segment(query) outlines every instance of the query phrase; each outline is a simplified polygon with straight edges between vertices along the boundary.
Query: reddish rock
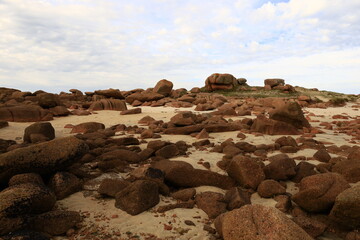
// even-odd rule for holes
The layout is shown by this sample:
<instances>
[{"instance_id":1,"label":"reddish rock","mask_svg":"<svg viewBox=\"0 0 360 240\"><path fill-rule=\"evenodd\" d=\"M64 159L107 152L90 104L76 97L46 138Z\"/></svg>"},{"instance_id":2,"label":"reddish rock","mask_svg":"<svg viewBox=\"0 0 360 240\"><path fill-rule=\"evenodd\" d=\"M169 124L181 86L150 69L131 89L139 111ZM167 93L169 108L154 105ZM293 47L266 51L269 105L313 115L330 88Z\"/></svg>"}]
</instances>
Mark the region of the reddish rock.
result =
<instances>
[{"instance_id":1,"label":"reddish rock","mask_svg":"<svg viewBox=\"0 0 360 240\"><path fill-rule=\"evenodd\" d=\"M39 106L46 109L55 107L60 105L61 104L60 101L59 96L54 94L48 93L41 93L36 95L36 98L37 96Z\"/></svg>"},{"instance_id":2,"label":"reddish rock","mask_svg":"<svg viewBox=\"0 0 360 240\"><path fill-rule=\"evenodd\" d=\"M0 129L3 128L7 127L8 125L9 127L9 123L6 121L0 121Z\"/></svg>"},{"instance_id":3,"label":"reddish rock","mask_svg":"<svg viewBox=\"0 0 360 240\"><path fill-rule=\"evenodd\" d=\"M138 180L133 183L121 191L117 193L115 197L116 201L115 203L115 207L119 208L124 211L131 215L136 215L141 213L155 206L160 201L159 196L159 192L158 186L155 182L147 180Z\"/></svg>"},{"instance_id":4,"label":"reddish rock","mask_svg":"<svg viewBox=\"0 0 360 240\"><path fill-rule=\"evenodd\" d=\"M156 121L155 119L150 116L146 116L142 118L138 121L139 124L143 124L148 125L153 122Z\"/></svg>"},{"instance_id":5,"label":"reddish rock","mask_svg":"<svg viewBox=\"0 0 360 240\"><path fill-rule=\"evenodd\" d=\"M133 163L137 163L141 161L140 155L135 152L129 150L123 149L119 149L113 151L107 152L103 154L98 158L102 160L102 161L119 160L124 162Z\"/></svg>"},{"instance_id":6,"label":"reddish rock","mask_svg":"<svg viewBox=\"0 0 360 240\"><path fill-rule=\"evenodd\" d=\"M251 188L255 190L256 190L259 184L265 179L265 175L261 165L255 161L255 160L248 157L242 156L235 156L231 161L226 170L229 176L233 178L238 183L243 187L247 188Z\"/></svg>"},{"instance_id":7,"label":"reddish rock","mask_svg":"<svg viewBox=\"0 0 360 240\"><path fill-rule=\"evenodd\" d=\"M171 197L177 200L186 201L190 200L191 199L195 196L196 192L196 189L192 188L187 188L178 191L171 194Z\"/></svg>"},{"instance_id":8,"label":"reddish rock","mask_svg":"<svg viewBox=\"0 0 360 240\"><path fill-rule=\"evenodd\" d=\"M325 173L321 174L318 174L311 176L306 177L301 180L299 187L299 192L292 196L292 200L298 205L306 210L310 212L322 212L330 210L334 203L337 196L343 191L350 187L350 186L342 176L338 174L334 173Z\"/></svg>"},{"instance_id":9,"label":"reddish rock","mask_svg":"<svg viewBox=\"0 0 360 240\"><path fill-rule=\"evenodd\" d=\"M123 111L127 110L127 107L125 101L117 99L101 99L101 100L93 102L90 106L89 109L90 111L107 110Z\"/></svg>"},{"instance_id":10,"label":"reddish rock","mask_svg":"<svg viewBox=\"0 0 360 240\"><path fill-rule=\"evenodd\" d=\"M127 103L131 104L136 100L140 101L141 102L156 101L160 99L164 98L164 95L156 93L150 92L144 92L140 93L134 93L126 97L126 99L125 99Z\"/></svg>"},{"instance_id":11,"label":"reddish rock","mask_svg":"<svg viewBox=\"0 0 360 240\"><path fill-rule=\"evenodd\" d=\"M142 112L141 108L132 108L134 109L125 110L120 112L120 115L125 115L138 114Z\"/></svg>"},{"instance_id":12,"label":"reddish rock","mask_svg":"<svg viewBox=\"0 0 360 240\"><path fill-rule=\"evenodd\" d=\"M158 156L165 158L171 158L177 156L179 154L179 150L175 144L170 144L163 147L155 152L155 155Z\"/></svg>"},{"instance_id":13,"label":"reddish rock","mask_svg":"<svg viewBox=\"0 0 360 240\"><path fill-rule=\"evenodd\" d=\"M24 136L23 138L24 142L32 143L36 143L31 140L31 135L36 134L44 135L43 136L47 141L49 140L53 140L55 137L55 130L51 124L50 122L40 122L32 124L24 129Z\"/></svg>"},{"instance_id":14,"label":"reddish rock","mask_svg":"<svg viewBox=\"0 0 360 240\"><path fill-rule=\"evenodd\" d=\"M154 134L154 133L151 129L147 129L142 132L140 137L143 139L152 138L153 138Z\"/></svg>"},{"instance_id":15,"label":"reddish rock","mask_svg":"<svg viewBox=\"0 0 360 240\"><path fill-rule=\"evenodd\" d=\"M87 122L83 123L76 125L72 128L71 133L90 133L95 132L102 129L105 129L105 125L101 123L95 122Z\"/></svg>"},{"instance_id":16,"label":"reddish rock","mask_svg":"<svg viewBox=\"0 0 360 240\"><path fill-rule=\"evenodd\" d=\"M281 137L275 140L275 143L279 144L281 146L287 146L298 147L298 145L296 141L293 137L289 136L285 136Z\"/></svg>"},{"instance_id":17,"label":"reddish rock","mask_svg":"<svg viewBox=\"0 0 360 240\"><path fill-rule=\"evenodd\" d=\"M196 136L197 139L205 139L209 138L209 135L207 131L205 130L207 129L202 129L204 130L200 130L202 131L198 134Z\"/></svg>"},{"instance_id":18,"label":"reddish rock","mask_svg":"<svg viewBox=\"0 0 360 240\"><path fill-rule=\"evenodd\" d=\"M309 234L311 237L315 238L319 236L324 233L327 227L327 225L312 218L306 217L307 216L298 215L300 216L295 216L293 219L293 221Z\"/></svg>"},{"instance_id":19,"label":"reddish rock","mask_svg":"<svg viewBox=\"0 0 360 240\"><path fill-rule=\"evenodd\" d=\"M17 105L19 106L4 107L0 107L0 120L12 122L27 122L48 121L53 120L52 114L51 114L49 110L46 110L38 106L34 105Z\"/></svg>"},{"instance_id":20,"label":"reddish rock","mask_svg":"<svg viewBox=\"0 0 360 240\"><path fill-rule=\"evenodd\" d=\"M153 90L153 92L166 96L168 96L171 92L173 87L173 83L172 82L165 79L161 80L156 84L156 85Z\"/></svg>"},{"instance_id":21,"label":"reddish rock","mask_svg":"<svg viewBox=\"0 0 360 240\"><path fill-rule=\"evenodd\" d=\"M310 240L314 239L311 237L302 229L283 213L274 208L257 205L247 205L227 213L222 216L221 224L217 224L217 231L221 232L224 240L256 240L265 239L288 240Z\"/></svg>"},{"instance_id":22,"label":"reddish rock","mask_svg":"<svg viewBox=\"0 0 360 240\"><path fill-rule=\"evenodd\" d=\"M347 159L347 160L340 161L335 164L332 168L332 171L340 174L350 183L355 183L359 181L360 181L360 159L354 160Z\"/></svg>"},{"instance_id":23,"label":"reddish rock","mask_svg":"<svg viewBox=\"0 0 360 240\"><path fill-rule=\"evenodd\" d=\"M266 118L264 115L259 115L254 121L252 125L250 130L253 132L257 132L269 135L297 135L301 133L293 126L285 122L275 120Z\"/></svg>"},{"instance_id":24,"label":"reddish rock","mask_svg":"<svg viewBox=\"0 0 360 240\"><path fill-rule=\"evenodd\" d=\"M64 106L55 106L57 107L49 108L49 110L52 114L54 116L58 116L56 117L63 116L67 116L71 114L71 112Z\"/></svg>"},{"instance_id":25,"label":"reddish rock","mask_svg":"<svg viewBox=\"0 0 360 240\"><path fill-rule=\"evenodd\" d=\"M205 86L208 91L221 90L229 90L234 88L234 87L238 85L237 79L234 76L230 74L224 74L214 73L207 78L205 82Z\"/></svg>"},{"instance_id":26,"label":"reddish rock","mask_svg":"<svg viewBox=\"0 0 360 240\"><path fill-rule=\"evenodd\" d=\"M289 212L290 209L292 209L292 205L291 198L289 195L278 195L274 197L274 200L277 202L275 206L276 208L285 213L288 212Z\"/></svg>"},{"instance_id":27,"label":"reddish rock","mask_svg":"<svg viewBox=\"0 0 360 240\"><path fill-rule=\"evenodd\" d=\"M285 83L284 79L280 79L274 78L276 79L265 79L264 82L265 87L267 85L271 87L272 88L276 86L282 85L281 86L285 85Z\"/></svg>"},{"instance_id":28,"label":"reddish rock","mask_svg":"<svg viewBox=\"0 0 360 240\"><path fill-rule=\"evenodd\" d=\"M138 139L133 137L124 137L120 138L113 138L108 141L111 143L113 143L119 146L124 146L135 145L139 145L140 143Z\"/></svg>"},{"instance_id":29,"label":"reddish rock","mask_svg":"<svg viewBox=\"0 0 360 240\"><path fill-rule=\"evenodd\" d=\"M56 196L57 200L59 200L63 199L72 194L81 190L82 186L82 184L80 180L74 175L68 172L59 172L54 175L51 178L49 182L49 186L54 192Z\"/></svg>"},{"instance_id":30,"label":"reddish rock","mask_svg":"<svg viewBox=\"0 0 360 240\"><path fill-rule=\"evenodd\" d=\"M24 173L22 174L18 174L13 176L9 181L8 185L11 186L28 183L32 183L40 185L45 185L42 178L39 174L35 173Z\"/></svg>"},{"instance_id":31,"label":"reddish rock","mask_svg":"<svg viewBox=\"0 0 360 240\"><path fill-rule=\"evenodd\" d=\"M303 178L308 176L315 175L316 173L315 169L314 171L315 165L312 164L304 161L299 162L295 168L296 174L291 180L296 183L299 183Z\"/></svg>"},{"instance_id":32,"label":"reddish rock","mask_svg":"<svg viewBox=\"0 0 360 240\"><path fill-rule=\"evenodd\" d=\"M309 128L311 127L308 121L304 116L304 114L300 106L297 102L288 102L288 103L281 105L277 107L269 113L269 118L275 120L287 123L295 127L296 128L301 129L304 127Z\"/></svg>"},{"instance_id":33,"label":"reddish rock","mask_svg":"<svg viewBox=\"0 0 360 240\"><path fill-rule=\"evenodd\" d=\"M214 192L207 191L196 195L195 200L197 206L207 214L209 218L213 219L217 217L219 215L227 211L226 208L226 203L223 194Z\"/></svg>"},{"instance_id":34,"label":"reddish rock","mask_svg":"<svg viewBox=\"0 0 360 240\"><path fill-rule=\"evenodd\" d=\"M258 194L262 197L265 198L270 198L276 195L278 195L286 193L286 189L278 182L274 180L263 180L259 185L257 189Z\"/></svg>"},{"instance_id":35,"label":"reddish rock","mask_svg":"<svg viewBox=\"0 0 360 240\"><path fill-rule=\"evenodd\" d=\"M116 194L124 189L130 185L130 183L124 180L120 179L104 179L101 183L98 189L98 192L101 194L106 195L111 197L115 197Z\"/></svg>"},{"instance_id":36,"label":"reddish rock","mask_svg":"<svg viewBox=\"0 0 360 240\"><path fill-rule=\"evenodd\" d=\"M321 162L329 162L331 158L330 154L324 149L321 149L319 150L312 156L316 159Z\"/></svg>"},{"instance_id":37,"label":"reddish rock","mask_svg":"<svg viewBox=\"0 0 360 240\"><path fill-rule=\"evenodd\" d=\"M239 208L247 204L251 204L251 192L242 188L236 187L234 187L227 191L225 195L225 200L227 203L227 209L230 211L234 209Z\"/></svg>"},{"instance_id":38,"label":"reddish rock","mask_svg":"<svg viewBox=\"0 0 360 240\"><path fill-rule=\"evenodd\" d=\"M355 185L345 190L338 195L335 200L335 203L330 213L330 217L337 222L345 226L353 228L359 228L360 226L360 185Z\"/></svg>"},{"instance_id":39,"label":"reddish rock","mask_svg":"<svg viewBox=\"0 0 360 240\"><path fill-rule=\"evenodd\" d=\"M124 99L124 97L121 93L119 89L115 89L109 88L111 89L103 90L97 90L96 89L95 94L103 96L107 98L122 99Z\"/></svg>"},{"instance_id":40,"label":"reddish rock","mask_svg":"<svg viewBox=\"0 0 360 240\"><path fill-rule=\"evenodd\" d=\"M265 166L264 170L265 174L268 179L279 180L287 180L295 176L296 175L296 171L295 170L296 164L294 160L290 158L286 155L278 155L278 157L274 157L271 159L269 164Z\"/></svg>"},{"instance_id":41,"label":"reddish rock","mask_svg":"<svg viewBox=\"0 0 360 240\"><path fill-rule=\"evenodd\" d=\"M173 124L177 126L185 126L194 125L196 122L196 115L191 112L180 112L171 118L169 123Z\"/></svg>"}]
</instances>

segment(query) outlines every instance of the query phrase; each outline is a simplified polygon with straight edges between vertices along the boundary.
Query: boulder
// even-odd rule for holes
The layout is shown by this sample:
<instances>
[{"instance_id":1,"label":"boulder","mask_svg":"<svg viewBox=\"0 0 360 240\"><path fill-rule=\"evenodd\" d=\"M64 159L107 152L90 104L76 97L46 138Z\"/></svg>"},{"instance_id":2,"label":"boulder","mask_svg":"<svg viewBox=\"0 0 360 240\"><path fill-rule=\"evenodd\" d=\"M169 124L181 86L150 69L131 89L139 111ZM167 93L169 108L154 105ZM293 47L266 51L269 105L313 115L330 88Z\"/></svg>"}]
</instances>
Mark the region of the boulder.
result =
<instances>
[{"instance_id":1,"label":"boulder","mask_svg":"<svg viewBox=\"0 0 360 240\"><path fill-rule=\"evenodd\" d=\"M8 185L11 186L28 183L32 183L40 185L45 185L42 178L39 174L35 173L25 173L21 174L17 174L10 178Z\"/></svg>"},{"instance_id":2,"label":"boulder","mask_svg":"<svg viewBox=\"0 0 360 240\"><path fill-rule=\"evenodd\" d=\"M101 183L98 189L98 192L101 194L106 195L111 197L115 197L117 193L121 191L130 185L130 183L124 180L120 179L112 179L108 178L110 179L104 179Z\"/></svg>"},{"instance_id":3,"label":"boulder","mask_svg":"<svg viewBox=\"0 0 360 240\"><path fill-rule=\"evenodd\" d=\"M270 180L265 180L258 185L257 191L260 196L264 198L270 198L274 196L286 193L286 189L278 182L274 180L268 179Z\"/></svg>"},{"instance_id":4,"label":"boulder","mask_svg":"<svg viewBox=\"0 0 360 240\"><path fill-rule=\"evenodd\" d=\"M52 114L54 116L58 117L63 116L67 116L71 114L71 112L64 106L57 106L55 107L49 108L49 110Z\"/></svg>"},{"instance_id":5,"label":"boulder","mask_svg":"<svg viewBox=\"0 0 360 240\"><path fill-rule=\"evenodd\" d=\"M227 211L226 208L227 205L224 198L224 195L220 193L207 191L196 195L195 200L197 206L207 214L209 218L213 219L217 217L219 215Z\"/></svg>"},{"instance_id":6,"label":"boulder","mask_svg":"<svg viewBox=\"0 0 360 240\"><path fill-rule=\"evenodd\" d=\"M229 164L226 170L229 176L235 180L241 186L247 188L251 188L255 190L256 190L259 184L265 179L265 175L262 166L255 160L251 158L239 155L239 156L234 157Z\"/></svg>"},{"instance_id":7,"label":"boulder","mask_svg":"<svg viewBox=\"0 0 360 240\"><path fill-rule=\"evenodd\" d=\"M131 104L136 100L141 102L156 101L160 99L164 98L164 95L158 93L150 92L143 92L141 93L134 93L126 97L126 99L125 99L127 103Z\"/></svg>"},{"instance_id":8,"label":"boulder","mask_svg":"<svg viewBox=\"0 0 360 240\"><path fill-rule=\"evenodd\" d=\"M309 235L282 212L274 208L258 205L246 205L227 213L223 216L220 224L217 224L217 231L221 232L224 240L263 240L267 239L286 240L313 240Z\"/></svg>"},{"instance_id":9,"label":"boulder","mask_svg":"<svg viewBox=\"0 0 360 240\"><path fill-rule=\"evenodd\" d=\"M176 144L170 144L163 147L155 152L155 155L158 156L165 158L171 158L176 156L180 153L178 147L177 148Z\"/></svg>"},{"instance_id":10,"label":"boulder","mask_svg":"<svg viewBox=\"0 0 360 240\"><path fill-rule=\"evenodd\" d=\"M79 191L82 187L82 183L81 182L76 176L71 173L67 172L58 172L52 176L49 182L49 186L54 192L58 200L59 200L63 199L72 194Z\"/></svg>"},{"instance_id":11,"label":"boulder","mask_svg":"<svg viewBox=\"0 0 360 240\"><path fill-rule=\"evenodd\" d=\"M126 161L124 162L133 163L137 163L141 161L141 159L138 153L129 150L123 149L119 149L113 151L107 152L103 154L99 157L101 161L117 160Z\"/></svg>"},{"instance_id":12,"label":"boulder","mask_svg":"<svg viewBox=\"0 0 360 240\"><path fill-rule=\"evenodd\" d=\"M312 164L305 161L301 161L301 162L297 164L296 169L295 167L296 174L291 180L296 183L299 183L303 178L308 176L315 175L316 173L315 169L314 171L315 165Z\"/></svg>"},{"instance_id":13,"label":"boulder","mask_svg":"<svg viewBox=\"0 0 360 240\"><path fill-rule=\"evenodd\" d=\"M165 173L165 182L174 186L179 187L189 187L210 186L214 186L225 189L228 189L235 186L235 182L229 177L221 174L206 170L198 169L194 169L192 165L186 162L182 161L176 161L163 160L153 163L153 167L159 169Z\"/></svg>"},{"instance_id":14,"label":"boulder","mask_svg":"<svg viewBox=\"0 0 360 240\"><path fill-rule=\"evenodd\" d=\"M296 170L295 172L296 165L295 161L287 156L288 155L279 154L275 159L274 155L272 161L271 159L269 164L265 166L264 170L265 174L268 179L279 180L287 180L295 176L296 174Z\"/></svg>"},{"instance_id":15,"label":"boulder","mask_svg":"<svg viewBox=\"0 0 360 240\"><path fill-rule=\"evenodd\" d=\"M267 85L271 87L271 88L281 85L279 86L284 86L285 84L285 80L283 79L279 79L276 78L272 79L265 79L264 81L264 85Z\"/></svg>"},{"instance_id":16,"label":"boulder","mask_svg":"<svg viewBox=\"0 0 360 240\"><path fill-rule=\"evenodd\" d=\"M135 114L139 114L143 111L142 110L141 108L135 108L126 110L120 112L120 115L128 115Z\"/></svg>"},{"instance_id":17,"label":"boulder","mask_svg":"<svg viewBox=\"0 0 360 240\"><path fill-rule=\"evenodd\" d=\"M309 128L311 127L308 121L305 117L300 105L296 102L287 102L289 103L282 104L278 106L273 110L269 112L269 118L275 120L287 123L293 126L298 129L302 129L304 127Z\"/></svg>"},{"instance_id":18,"label":"boulder","mask_svg":"<svg viewBox=\"0 0 360 240\"><path fill-rule=\"evenodd\" d=\"M0 121L0 129L3 128L10 126L8 125L10 124L6 121Z\"/></svg>"},{"instance_id":19,"label":"boulder","mask_svg":"<svg viewBox=\"0 0 360 240\"><path fill-rule=\"evenodd\" d=\"M103 96L107 98L122 99L124 99L124 97L121 93L119 89L115 89L109 88L111 89L103 90L97 90L96 89L95 94Z\"/></svg>"},{"instance_id":20,"label":"boulder","mask_svg":"<svg viewBox=\"0 0 360 240\"><path fill-rule=\"evenodd\" d=\"M78 223L81 221L81 217L79 213L74 211L55 210L48 212L30 218L28 228L51 235L61 235L66 233L69 229L74 227Z\"/></svg>"},{"instance_id":21,"label":"boulder","mask_svg":"<svg viewBox=\"0 0 360 240\"><path fill-rule=\"evenodd\" d=\"M298 205L307 211L312 212L325 212L330 210L334 203L337 196L342 192L350 187L350 186L342 176L338 174L334 173L323 173L306 177L302 179L299 185L299 192L292 196L292 200Z\"/></svg>"},{"instance_id":22,"label":"boulder","mask_svg":"<svg viewBox=\"0 0 360 240\"><path fill-rule=\"evenodd\" d=\"M324 149L320 149L312 156L316 159L321 162L329 162L331 158L330 154Z\"/></svg>"},{"instance_id":23,"label":"boulder","mask_svg":"<svg viewBox=\"0 0 360 240\"><path fill-rule=\"evenodd\" d=\"M55 138L55 130L51 124L50 122L39 122L32 124L24 129L24 136L23 138L24 142L31 143L33 143L34 138L32 138L32 135L35 134L39 134L43 136L45 138L43 139L52 140Z\"/></svg>"},{"instance_id":24,"label":"boulder","mask_svg":"<svg viewBox=\"0 0 360 240\"><path fill-rule=\"evenodd\" d=\"M238 187L234 187L227 191L224 198L227 203L227 209L231 211L231 210L242 207L243 206L247 204L251 204L251 191Z\"/></svg>"},{"instance_id":25,"label":"boulder","mask_svg":"<svg viewBox=\"0 0 360 240\"><path fill-rule=\"evenodd\" d=\"M171 92L173 87L173 83L172 82L165 79L163 79L158 82L157 83L153 90L154 93L157 93L165 96L169 96Z\"/></svg>"},{"instance_id":26,"label":"boulder","mask_svg":"<svg viewBox=\"0 0 360 240\"><path fill-rule=\"evenodd\" d=\"M53 117L49 110L46 110L36 105L17 105L19 106L0 107L0 120L12 122L29 122L46 121L53 120Z\"/></svg>"},{"instance_id":27,"label":"boulder","mask_svg":"<svg viewBox=\"0 0 360 240\"><path fill-rule=\"evenodd\" d=\"M89 108L90 111L106 110L110 110L121 111L127 110L127 108L126 104L124 100L114 99L102 99L92 103Z\"/></svg>"},{"instance_id":28,"label":"boulder","mask_svg":"<svg viewBox=\"0 0 360 240\"><path fill-rule=\"evenodd\" d=\"M234 87L238 85L237 79L232 75L230 74L224 74L214 73L207 78L205 82L205 87L208 91L221 90L230 90L234 88Z\"/></svg>"},{"instance_id":29,"label":"boulder","mask_svg":"<svg viewBox=\"0 0 360 240\"><path fill-rule=\"evenodd\" d=\"M117 193L115 197L116 201L115 203L115 207L119 208L124 211L131 215L136 215L141 213L151 208L158 204L160 200L159 197L159 192L158 186L155 182L147 180L138 180L133 183L121 191Z\"/></svg>"},{"instance_id":30,"label":"boulder","mask_svg":"<svg viewBox=\"0 0 360 240\"><path fill-rule=\"evenodd\" d=\"M350 183L355 183L359 181L360 181L360 158L356 158L358 159L348 157L348 159L341 161L339 161L333 165L332 170L332 172L335 172L340 174Z\"/></svg>"},{"instance_id":31,"label":"boulder","mask_svg":"<svg viewBox=\"0 0 360 240\"><path fill-rule=\"evenodd\" d=\"M61 105L60 101L59 96L54 94L48 93L41 93L36 95L36 98L37 96L39 106L40 106L43 108L47 109L55 107Z\"/></svg>"},{"instance_id":32,"label":"boulder","mask_svg":"<svg viewBox=\"0 0 360 240\"><path fill-rule=\"evenodd\" d=\"M353 228L359 228L360 226L360 185L358 184L345 190L338 195L335 200L335 203L330 213L330 218L343 225Z\"/></svg>"},{"instance_id":33,"label":"boulder","mask_svg":"<svg viewBox=\"0 0 360 240\"><path fill-rule=\"evenodd\" d=\"M31 172L42 174L50 174L57 171L60 171L72 164L78 159L80 159L89 149L85 142L74 137L67 137L65 138L61 138L46 142L26 147L20 148L4 153L0 155L0 183L6 183L13 175Z\"/></svg>"},{"instance_id":34,"label":"boulder","mask_svg":"<svg viewBox=\"0 0 360 240\"><path fill-rule=\"evenodd\" d=\"M85 134L86 133L90 133L95 132L99 130L105 129L105 125L101 123L95 122L85 122L74 126L71 131L71 133L81 133Z\"/></svg>"},{"instance_id":35,"label":"boulder","mask_svg":"<svg viewBox=\"0 0 360 240\"><path fill-rule=\"evenodd\" d=\"M175 192L171 194L171 197L177 200L186 201L190 200L194 197L196 193L196 189L194 188L187 188Z\"/></svg>"},{"instance_id":36,"label":"boulder","mask_svg":"<svg viewBox=\"0 0 360 240\"><path fill-rule=\"evenodd\" d=\"M253 132L257 132L269 135L296 135L300 134L299 130L298 130L292 125L285 122L267 118L263 115L258 115L251 126L250 130Z\"/></svg>"}]
</instances>

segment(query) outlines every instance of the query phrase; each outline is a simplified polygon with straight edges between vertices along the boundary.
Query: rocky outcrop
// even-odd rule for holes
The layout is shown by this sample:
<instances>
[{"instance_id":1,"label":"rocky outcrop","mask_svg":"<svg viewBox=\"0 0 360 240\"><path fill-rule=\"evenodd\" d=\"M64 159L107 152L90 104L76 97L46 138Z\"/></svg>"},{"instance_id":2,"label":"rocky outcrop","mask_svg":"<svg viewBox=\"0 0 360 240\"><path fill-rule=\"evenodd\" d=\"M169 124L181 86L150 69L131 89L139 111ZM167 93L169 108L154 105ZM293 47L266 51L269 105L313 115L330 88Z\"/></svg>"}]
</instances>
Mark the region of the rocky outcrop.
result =
<instances>
[{"instance_id":1,"label":"rocky outcrop","mask_svg":"<svg viewBox=\"0 0 360 240\"><path fill-rule=\"evenodd\" d=\"M229 74L224 74L214 73L207 78L205 82L205 86L208 91L221 90L230 90L237 86L238 85L238 81L237 80L233 75Z\"/></svg>"},{"instance_id":2,"label":"rocky outcrop","mask_svg":"<svg viewBox=\"0 0 360 240\"><path fill-rule=\"evenodd\" d=\"M0 107L0 120L2 120L12 122L31 122L44 121L48 121L53 119L53 117L49 110L46 110L36 105L16 105L18 106Z\"/></svg>"},{"instance_id":3,"label":"rocky outcrop","mask_svg":"<svg viewBox=\"0 0 360 240\"><path fill-rule=\"evenodd\" d=\"M114 99L102 99L92 103L89 108L90 111L108 110L123 111L128 109L124 100Z\"/></svg>"}]
</instances>

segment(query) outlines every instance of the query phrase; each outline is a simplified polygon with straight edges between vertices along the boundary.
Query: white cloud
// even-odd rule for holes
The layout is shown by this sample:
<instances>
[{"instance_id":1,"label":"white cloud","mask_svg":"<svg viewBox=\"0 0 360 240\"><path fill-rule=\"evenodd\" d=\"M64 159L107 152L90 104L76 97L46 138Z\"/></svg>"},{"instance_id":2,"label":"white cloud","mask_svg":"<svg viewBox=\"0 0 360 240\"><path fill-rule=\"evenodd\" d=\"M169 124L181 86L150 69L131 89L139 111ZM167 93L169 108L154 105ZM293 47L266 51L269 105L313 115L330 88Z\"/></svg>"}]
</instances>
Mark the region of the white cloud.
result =
<instances>
[{"instance_id":1,"label":"white cloud","mask_svg":"<svg viewBox=\"0 0 360 240\"><path fill-rule=\"evenodd\" d=\"M262 79L273 76L282 77L293 84L320 88L324 85L334 89L338 85L340 90L350 92L360 89L357 77L360 73L358 69L360 56L360 2L356 0L339 1L311 0L270 1L260 0L224 0L204 1L186 0L182 1L170 0L135 0L130 2L123 0L46 0L40 1L2 0L0 4L0 85L31 90L42 88L54 91L66 90L75 87L88 90L110 87L124 89L152 87L159 79L166 78L175 82L175 87L184 87L201 86L207 76L214 72L229 72L239 77L248 78L250 84L262 84ZM347 84L338 84L344 80Z\"/></svg>"}]
</instances>

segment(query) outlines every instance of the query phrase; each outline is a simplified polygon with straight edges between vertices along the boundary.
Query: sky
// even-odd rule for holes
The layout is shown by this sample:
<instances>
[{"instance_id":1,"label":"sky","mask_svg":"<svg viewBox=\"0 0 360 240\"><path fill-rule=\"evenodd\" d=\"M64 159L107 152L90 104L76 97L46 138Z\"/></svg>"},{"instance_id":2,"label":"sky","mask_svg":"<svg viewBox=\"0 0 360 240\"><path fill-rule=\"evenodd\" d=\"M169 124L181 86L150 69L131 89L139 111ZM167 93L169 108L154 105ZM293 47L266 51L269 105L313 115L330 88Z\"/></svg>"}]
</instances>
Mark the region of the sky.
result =
<instances>
[{"instance_id":1,"label":"sky","mask_svg":"<svg viewBox=\"0 0 360 240\"><path fill-rule=\"evenodd\" d=\"M360 94L360 0L354 0L153 0L0 0L0 87L9 87L27 91L34 91L40 89L51 92L67 91L74 88L84 91L112 88L123 90L153 87L160 79L168 79L174 83L174 88L183 88L202 87L207 77L213 73L231 73L237 78L246 78L251 86L263 86L265 78L284 78L286 83L296 86L347 93Z\"/></svg>"}]
</instances>

